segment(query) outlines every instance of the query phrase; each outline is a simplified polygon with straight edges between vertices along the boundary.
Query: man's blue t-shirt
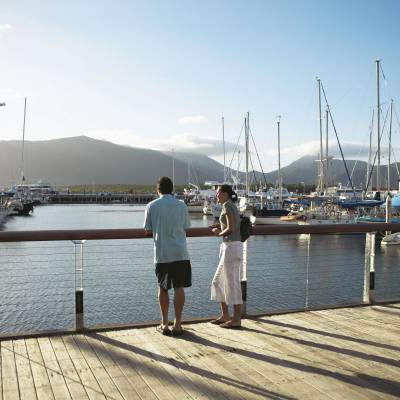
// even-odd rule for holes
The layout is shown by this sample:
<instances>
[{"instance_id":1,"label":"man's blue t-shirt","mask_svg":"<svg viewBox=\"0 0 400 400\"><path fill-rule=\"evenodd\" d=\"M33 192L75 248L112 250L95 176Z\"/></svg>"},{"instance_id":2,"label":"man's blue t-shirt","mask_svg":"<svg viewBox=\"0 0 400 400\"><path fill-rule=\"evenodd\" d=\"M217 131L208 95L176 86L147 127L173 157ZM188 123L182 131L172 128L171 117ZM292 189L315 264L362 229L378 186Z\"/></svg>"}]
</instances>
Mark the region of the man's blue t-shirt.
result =
<instances>
[{"instance_id":1,"label":"man's blue t-shirt","mask_svg":"<svg viewBox=\"0 0 400 400\"><path fill-rule=\"evenodd\" d=\"M187 207L183 201L178 200L170 194L166 194L151 202L146 207L145 214L144 229L153 232L154 246L154 263L167 263L175 261L189 260L189 255L187 250L186 237L186 229L190 226L190 222Z\"/></svg>"}]
</instances>

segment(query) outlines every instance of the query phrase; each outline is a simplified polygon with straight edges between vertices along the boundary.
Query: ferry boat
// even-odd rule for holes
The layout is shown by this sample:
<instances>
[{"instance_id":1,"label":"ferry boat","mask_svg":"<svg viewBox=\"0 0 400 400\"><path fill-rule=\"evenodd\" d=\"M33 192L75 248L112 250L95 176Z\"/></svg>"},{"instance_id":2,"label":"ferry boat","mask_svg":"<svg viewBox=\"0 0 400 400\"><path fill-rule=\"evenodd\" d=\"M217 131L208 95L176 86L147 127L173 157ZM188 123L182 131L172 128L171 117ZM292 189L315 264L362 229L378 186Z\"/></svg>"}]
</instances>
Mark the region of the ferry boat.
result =
<instances>
[{"instance_id":1,"label":"ferry boat","mask_svg":"<svg viewBox=\"0 0 400 400\"><path fill-rule=\"evenodd\" d=\"M17 195L22 194L29 194L30 197L34 205L48 204L52 196L57 195L59 192L49 183L44 182L40 180L36 183L28 184L19 184L13 186L11 192L17 194Z\"/></svg>"}]
</instances>

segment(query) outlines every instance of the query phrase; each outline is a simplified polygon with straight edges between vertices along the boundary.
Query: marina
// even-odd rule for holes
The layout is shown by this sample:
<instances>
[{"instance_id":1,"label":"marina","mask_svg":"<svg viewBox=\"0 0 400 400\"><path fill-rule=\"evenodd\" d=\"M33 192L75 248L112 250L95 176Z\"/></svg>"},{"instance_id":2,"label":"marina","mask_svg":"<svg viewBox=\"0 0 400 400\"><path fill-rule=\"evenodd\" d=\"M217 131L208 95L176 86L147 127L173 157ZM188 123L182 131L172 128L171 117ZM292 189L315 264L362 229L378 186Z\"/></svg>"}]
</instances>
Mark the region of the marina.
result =
<instances>
[{"instance_id":1,"label":"marina","mask_svg":"<svg viewBox=\"0 0 400 400\"><path fill-rule=\"evenodd\" d=\"M62 2L46 2L46 7L24 0L6 3L0 19L0 39L3 50L0 113L0 400L400 400L400 161L400 118L396 95L400 91L398 46L400 3L393 0L350 2L293 1L213 2L106 2Z\"/></svg>"},{"instance_id":2,"label":"marina","mask_svg":"<svg viewBox=\"0 0 400 400\"><path fill-rule=\"evenodd\" d=\"M247 310L252 313L269 312L362 303L363 295L366 243L365 234L321 235L308 235L303 232L325 228L320 226L297 226L255 227L255 229L275 229L276 234L267 236L257 235L250 238L247 243L248 265L247 269L248 293ZM80 243L75 240L87 239L83 233L60 240L0 243L2 286L0 290L0 325L2 333L69 329L73 324L74 293L75 271L79 266ZM85 322L87 326L154 321L158 313L153 261L153 245L150 239L119 240L87 240L82 244L86 311ZM16 234L23 232L47 231L49 238L56 239L56 231L68 229L79 233L83 224L90 230L142 229L144 206L114 205L50 205L36 208L33 215L26 217L13 217L7 223L5 231L0 234ZM210 283L217 264L220 241L210 236L210 231L206 228L212 221L212 217L192 216L192 229L204 229L208 236L190 237L188 243L193 269L193 286L187 293L186 318L213 316L218 310L210 300ZM376 299L381 301L400 298L398 258L400 249L396 246L381 247L377 241L375 254L376 276ZM364 225L346 227L348 231L357 229L361 232L375 229ZM339 224L326 229L340 230Z\"/></svg>"}]
</instances>

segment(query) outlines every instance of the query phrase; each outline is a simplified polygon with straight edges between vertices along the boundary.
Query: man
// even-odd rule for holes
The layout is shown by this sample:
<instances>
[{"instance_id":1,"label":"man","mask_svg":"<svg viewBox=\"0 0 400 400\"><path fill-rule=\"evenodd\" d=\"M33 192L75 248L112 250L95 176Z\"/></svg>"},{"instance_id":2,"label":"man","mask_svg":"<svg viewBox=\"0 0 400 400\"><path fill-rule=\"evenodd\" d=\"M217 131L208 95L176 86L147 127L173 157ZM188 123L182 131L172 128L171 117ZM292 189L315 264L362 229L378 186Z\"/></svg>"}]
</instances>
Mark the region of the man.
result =
<instances>
[{"instance_id":1,"label":"man","mask_svg":"<svg viewBox=\"0 0 400 400\"><path fill-rule=\"evenodd\" d=\"M171 335L178 336L182 335L181 321L183 308L185 300L184 287L191 287L191 266L187 249L186 238L186 230L190 225L190 221L187 208L184 202L177 200L172 194L173 188L173 184L170 178L166 177L161 177L157 183L157 190L159 198L151 202L146 206L145 215L144 228L149 234L153 233L154 245L154 252L155 272L158 279L159 290L158 291L158 297L161 315L161 325L156 329L164 335ZM169 295L168 290L174 287L174 301L175 317L172 330L169 329L168 324Z\"/></svg>"}]
</instances>

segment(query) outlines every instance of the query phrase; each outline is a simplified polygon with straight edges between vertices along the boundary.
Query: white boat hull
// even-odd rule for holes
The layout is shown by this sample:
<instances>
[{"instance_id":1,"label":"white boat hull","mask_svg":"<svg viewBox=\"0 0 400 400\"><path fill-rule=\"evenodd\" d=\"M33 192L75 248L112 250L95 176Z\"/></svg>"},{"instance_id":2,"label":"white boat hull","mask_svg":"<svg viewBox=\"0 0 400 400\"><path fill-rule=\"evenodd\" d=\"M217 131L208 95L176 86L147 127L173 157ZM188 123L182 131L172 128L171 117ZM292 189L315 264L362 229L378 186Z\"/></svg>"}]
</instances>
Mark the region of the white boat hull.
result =
<instances>
[{"instance_id":1,"label":"white boat hull","mask_svg":"<svg viewBox=\"0 0 400 400\"><path fill-rule=\"evenodd\" d=\"M285 221L280 219L280 217L258 217L251 215L249 217L252 224L255 225L297 225L298 221Z\"/></svg>"},{"instance_id":2,"label":"white boat hull","mask_svg":"<svg viewBox=\"0 0 400 400\"><path fill-rule=\"evenodd\" d=\"M295 221L300 225L320 225L349 224L356 224L357 222L356 220L352 219L308 219L305 221Z\"/></svg>"},{"instance_id":3,"label":"white boat hull","mask_svg":"<svg viewBox=\"0 0 400 400\"><path fill-rule=\"evenodd\" d=\"M400 233L395 233L393 234L386 235L383 239L382 238L381 245L400 245Z\"/></svg>"}]
</instances>

